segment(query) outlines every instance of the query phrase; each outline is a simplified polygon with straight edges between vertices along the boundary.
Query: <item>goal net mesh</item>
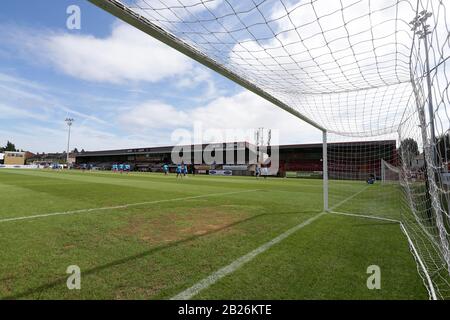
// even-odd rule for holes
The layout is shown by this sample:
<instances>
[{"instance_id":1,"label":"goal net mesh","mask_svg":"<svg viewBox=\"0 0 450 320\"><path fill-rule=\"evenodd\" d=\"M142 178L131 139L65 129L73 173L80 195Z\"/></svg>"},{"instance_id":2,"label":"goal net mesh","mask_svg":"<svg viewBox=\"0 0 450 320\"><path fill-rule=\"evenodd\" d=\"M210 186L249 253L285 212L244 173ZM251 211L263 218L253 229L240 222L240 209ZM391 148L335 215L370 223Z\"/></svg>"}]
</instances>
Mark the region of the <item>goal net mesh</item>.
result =
<instances>
[{"instance_id":1,"label":"goal net mesh","mask_svg":"<svg viewBox=\"0 0 450 320\"><path fill-rule=\"evenodd\" d=\"M336 134L329 134L328 145L328 169L329 209L333 212L373 216L396 220L401 220L400 198L401 194L399 175L392 172L399 163L399 158L397 150L397 140L394 134L372 137L367 137L363 140ZM385 178L389 178L390 184L383 183L383 173Z\"/></svg>"},{"instance_id":2,"label":"goal net mesh","mask_svg":"<svg viewBox=\"0 0 450 320\"><path fill-rule=\"evenodd\" d=\"M432 297L450 298L449 209L449 166L450 144L449 124L450 116L450 4L442 0L162 0L89 0L99 5L109 3L143 23L152 25L168 34L170 38L188 46L224 69L230 71L327 130L330 140L328 148L329 194L329 207L335 211L382 216L401 221L412 241L419 269Z\"/></svg>"},{"instance_id":3,"label":"goal net mesh","mask_svg":"<svg viewBox=\"0 0 450 320\"><path fill-rule=\"evenodd\" d=\"M380 179L383 184L390 183L397 183L400 179L400 168L398 168L394 166L390 163L386 161L383 159L381 159L381 166L380 175L381 175Z\"/></svg>"}]
</instances>

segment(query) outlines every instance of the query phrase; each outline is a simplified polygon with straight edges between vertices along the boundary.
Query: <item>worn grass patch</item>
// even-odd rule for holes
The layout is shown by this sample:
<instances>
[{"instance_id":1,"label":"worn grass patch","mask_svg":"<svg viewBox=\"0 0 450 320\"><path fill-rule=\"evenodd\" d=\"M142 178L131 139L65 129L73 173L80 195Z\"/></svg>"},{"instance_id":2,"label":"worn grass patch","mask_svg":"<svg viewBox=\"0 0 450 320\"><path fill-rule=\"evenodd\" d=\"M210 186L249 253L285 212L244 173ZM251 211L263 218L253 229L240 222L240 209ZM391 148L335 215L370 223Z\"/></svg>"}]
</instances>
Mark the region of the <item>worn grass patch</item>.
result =
<instances>
[{"instance_id":1,"label":"worn grass patch","mask_svg":"<svg viewBox=\"0 0 450 320\"><path fill-rule=\"evenodd\" d=\"M186 208L179 212L172 210L163 214L158 214L149 216L144 214L136 214L128 216L124 225L113 231L115 235L123 237L135 237L152 245L156 245L178 241L194 236L205 235L215 231L220 231L224 233L235 232L239 231L232 227L238 222L240 222L252 216L252 214L239 210L239 207L231 206L223 206L219 207L210 207Z\"/></svg>"}]
</instances>

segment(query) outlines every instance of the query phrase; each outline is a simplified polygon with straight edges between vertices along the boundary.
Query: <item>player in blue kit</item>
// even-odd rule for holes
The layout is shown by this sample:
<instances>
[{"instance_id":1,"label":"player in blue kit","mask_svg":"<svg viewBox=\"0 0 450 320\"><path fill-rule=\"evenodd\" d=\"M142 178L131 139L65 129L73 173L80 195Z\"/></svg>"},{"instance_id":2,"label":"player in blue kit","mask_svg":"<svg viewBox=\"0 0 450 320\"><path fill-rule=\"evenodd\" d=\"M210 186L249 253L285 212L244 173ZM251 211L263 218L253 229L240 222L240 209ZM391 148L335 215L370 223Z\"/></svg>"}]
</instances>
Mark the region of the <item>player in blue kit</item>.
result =
<instances>
[{"instance_id":1,"label":"player in blue kit","mask_svg":"<svg viewBox=\"0 0 450 320\"><path fill-rule=\"evenodd\" d=\"M175 177L179 178L177 177L182 177L182 173L183 169L182 170L182 165L178 164L180 165L177 165L176 172L177 176Z\"/></svg>"}]
</instances>

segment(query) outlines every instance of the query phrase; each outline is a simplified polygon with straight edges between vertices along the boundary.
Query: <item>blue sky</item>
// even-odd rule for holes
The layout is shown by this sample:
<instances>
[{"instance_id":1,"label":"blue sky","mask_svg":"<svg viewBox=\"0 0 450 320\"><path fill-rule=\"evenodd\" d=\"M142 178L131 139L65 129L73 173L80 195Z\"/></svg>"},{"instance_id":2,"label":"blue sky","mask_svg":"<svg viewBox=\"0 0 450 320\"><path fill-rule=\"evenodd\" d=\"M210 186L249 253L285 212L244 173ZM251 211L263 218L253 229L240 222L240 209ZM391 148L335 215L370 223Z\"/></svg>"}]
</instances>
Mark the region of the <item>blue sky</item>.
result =
<instances>
[{"instance_id":1,"label":"blue sky","mask_svg":"<svg viewBox=\"0 0 450 320\"><path fill-rule=\"evenodd\" d=\"M252 138L242 132L232 139L212 130L230 130L251 132L252 128L264 127L279 130L279 142L284 143L320 142L320 132L240 87L142 33L125 24L86 1L68 0L9 0L3 2L0 14L0 144L5 144L7 140L13 141L17 147L35 152L64 151L66 143L66 130L64 119L68 116L75 118L73 129L72 147L89 150L164 145L175 143L173 133L181 131L192 131L194 124L200 125L205 133L205 139L210 141L244 139ZM67 15L66 10L69 5L78 5L81 9L81 30L70 30L66 28Z\"/></svg>"}]
</instances>

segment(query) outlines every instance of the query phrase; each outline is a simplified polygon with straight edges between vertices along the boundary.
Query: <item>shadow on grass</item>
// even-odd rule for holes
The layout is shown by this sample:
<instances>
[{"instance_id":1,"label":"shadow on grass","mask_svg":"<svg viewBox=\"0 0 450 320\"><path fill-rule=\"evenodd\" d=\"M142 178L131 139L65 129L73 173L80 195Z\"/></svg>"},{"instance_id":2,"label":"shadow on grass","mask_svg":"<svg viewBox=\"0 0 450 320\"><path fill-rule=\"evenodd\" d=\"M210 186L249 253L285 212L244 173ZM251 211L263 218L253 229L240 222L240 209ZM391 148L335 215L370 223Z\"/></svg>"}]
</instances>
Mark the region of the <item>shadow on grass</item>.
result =
<instances>
[{"instance_id":1,"label":"shadow on grass","mask_svg":"<svg viewBox=\"0 0 450 320\"><path fill-rule=\"evenodd\" d=\"M306 211L302 212L296 211L295 212L271 213L270 214L266 213L260 214L226 225L222 227L200 235L194 235L184 239L179 240L157 247L144 251L138 254L129 256L118 260L86 270L81 273L84 275L91 275L109 268L117 266L135 260L140 259L155 253L180 245L190 242L195 240L233 227L256 219L264 216L277 215L310 214L317 214L317 211ZM62 277L51 282L34 288L29 289L20 293L0 298L0 300L10 300L24 298L31 295L44 292L44 291L66 283L68 277Z\"/></svg>"}]
</instances>

